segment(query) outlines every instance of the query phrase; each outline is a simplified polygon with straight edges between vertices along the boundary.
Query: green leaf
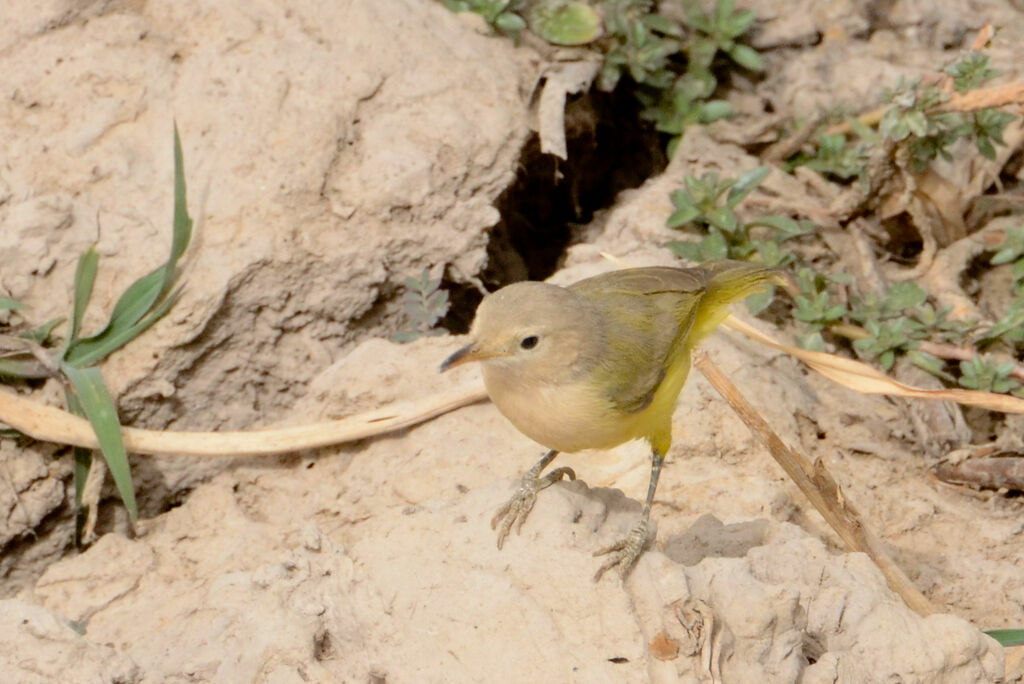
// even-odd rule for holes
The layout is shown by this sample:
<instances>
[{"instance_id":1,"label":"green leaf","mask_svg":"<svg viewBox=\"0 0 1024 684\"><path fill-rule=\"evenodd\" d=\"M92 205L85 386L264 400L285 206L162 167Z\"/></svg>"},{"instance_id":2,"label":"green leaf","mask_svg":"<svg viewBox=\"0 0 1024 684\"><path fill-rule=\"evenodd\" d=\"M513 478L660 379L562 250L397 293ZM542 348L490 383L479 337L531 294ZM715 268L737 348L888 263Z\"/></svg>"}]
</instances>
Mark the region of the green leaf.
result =
<instances>
[{"instance_id":1,"label":"green leaf","mask_svg":"<svg viewBox=\"0 0 1024 684\"><path fill-rule=\"evenodd\" d=\"M996 156L996 153L991 141L988 137L978 137L976 140L976 146L980 154L988 160L994 160Z\"/></svg>"},{"instance_id":2,"label":"green leaf","mask_svg":"<svg viewBox=\"0 0 1024 684\"><path fill-rule=\"evenodd\" d=\"M146 330L159 320L176 302L180 294L180 289L162 300L157 307L151 311L147 317L127 327L110 329L99 339L81 340L72 353L66 355L64 360L68 363L82 367L96 363L126 344Z\"/></svg>"},{"instance_id":3,"label":"green leaf","mask_svg":"<svg viewBox=\"0 0 1024 684\"><path fill-rule=\"evenodd\" d=\"M689 59L688 72L692 75L699 75L704 78L710 77L709 69L718 50L718 46L716 42L707 38L697 37L690 40L686 51Z\"/></svg>"},{"instance_id":4,"label":"green leaf","mask_svg":"<svg viewBox=\"0 0 1024 684\"><path fill-rule=\"evenodd\" d=\"M756 19L756 15L752 11L746 10L741 10L733 13L729 7L729 16L720 15L715 21L721 29L725 29L727 35L733 38L738 37L748 31Z\"/></svg>"},{"instance_id":5,"label":"green leaf","mask_svg":"<svg viewBox=\"0 0 1024 684\"><path fill-rule=\"evenodd\" d=\"M120 425L114 403L109 393L98 368L78 368L67 363L61 363L61 369L70 382L80 406L92 426L113 479L133 523L137 520L137 509L131 477L130 467L122 439Z\"/></svg>"},{"instance_id":6,"label":"green leaf","mask_svg":"<svg viewBox=\"0 0 1024 684\"><path fill-rule=\"evenodd\" d=\"M700 244L702 252L704 256L703 260L724 259L728 257L728 245L723 234L717 231L713 231L702 239Z\"/></svg>"},{"instance_id":7,"label":"green leaf","mask_svg":"<svg viewBox=\"0 0 1024 684\"><path fill-rule=\"evenodd\" d=\"M74 457L74 470L75 506L76 512L81 510L83 490L91 467L92 455L91 450L79 447L75 447L73 451ZM70 387L65 387L66 402L69 412L83 418L87 418L84 409L76 394Z\"/></svg>"},{"instance_id":8,"label":"green leaf","mask_svg":"<svg viewBox=\"0 0 1024 684\"><path fill-rule=\"evenodd\" d=\"M174 196L173 233L170 257L166 263L164 277L158 297L169 292L175 280L177 263L187 248L190 242L193 224L192 219L188 216L183 156L180 138L176 122L175 121L173 138L174 170Z\"/></svg>"},{"instance_id":9,"label":"green leaf","mask_svg":"<svg viewBox=\"0 0 1024 684\"><path fill-rule=\"evenodd\" d=\"M661 14L654 13L644 16L642 20L650 29L677 38L683 38L685 34L683 27Z\"/></svg>"},{"instance_id":10,"label":"green leaf","mask_svg":"<svg viewBox=\"0 0 1024 684\"><path fill-rule=\"evenodd\" d=\"M494 22L494 27L503 33L518 37L519 32L526 28L527 22L520 16L512 12L504 12L497 17Z\"/></svg>"},{"instance_id":11,"label":"green leaf","mask_svg":"<svg viewBox=\"0 0 1024 684\"><path fill-rule=\"evenodd\" d=\"M18 310L24 308L24 305L20 302L16 300L8 298L0 298L0 310Z\"/></svg>"},{"instance_id":12,"label":"green leaf","mask_svg":"<svg viewBox=\"0 0 1024 684\"><path fill-rule=\"evenodd\" d=\"M79 258L74 278L74 294L71 327L67 345L71 346L77 341L82 320L91 295L97 271L99 256L94 246L90 246Z\"/></svg>"},{"instance_id":13,"label":"green leaf","mask_svg":"<svg viewBox=\"0 0 1024 684\"><path fill-rule=\"evenodd\" d=\"M877 144L881 141L881 137L876 131L856 117L849 117L845 119L845 123L849 125L854 134L864 141L873 144Z\"/></svg>"},{"instance_id":14,"label":"green leaf","mask_svg":"<svg viewBox=\"0 0 1024 684\"><path fill-rule=\"evenodd\" d=\"M680 208L671 214L666 221L667 227L676 228L686 225L693 221L700 213L696 207L691 204Z\"/></svg>"},{"instance_id":15,"label":"green leaf","mask_svg":"<svg viewBox=\"0 0 1024 684\"><path fill-rule=\"evenodd\" d=\"M1012 247L1006 247L996 252L990 260L990 264L995 265L1000 265L1008 263L1015 260L1019 256L1019 251Z\"/></svg>"},{"instance_id":16,"label":"green leaf","mask_svg":"<svg viewBox=\"0 0 1024 684\"><path fill-rule=\"evenodd\" d=\"M943 71L953 77L954 87L959 93L965 93L978 87L988 80L1000 74L998 70L991 68L989 57L977 51L972 51L966 55L959 61L947 67Z\"/></svg>"},{"instance_id":17,"label":"green leaf","mask_svg":"<svg viewBox=\"0 0 1024 684\"><path fill-rule=\"evenodd\" d=\"M764 70L764 62L760 54L756 50L746 45L740 44L736 44L726 52L731 59L739 65L752 71L760 72Z\"/></svg>"},{"instance_id":18,"label":"green leaf","mask_svg":"<svg viewBox=\"0 0 1024 684\"><path fill-rule=\"evenodd\" d=\"M89 363L82 360L87 357L97 362L132 338L125 339L123 335L124 331L132 329L151 308L159 296L164 278L165 265L160 267L132 283L121 296L116 304L108 322L101 331L87 338L78 340L67 348L63 358L73 364L81 366ZM115 338L124 340L118 346L111 346L110 340Z\"/></svg>"},{"instance_id":19,"label":"green leaf","mask_svg":"<svg viewBox=\"0 0 1024 684\"><path fill-rule=\"evenodd\" d=\"M700 243L691 241L671 241L666 246L677 256L692 262L700 262L704 261L703 254Z\"/></svg>"},{"instance_id":20,"label":"green leaf","mask_svg":"<svg viewBox=\"0 0 1024 684\"><path fill-rule=\"evenodd\" d=\"M927 293L921 286L914 282L910 281L896 282L889 288L886 294L886 308L890 311L900 311L916 307L923 303L927 298Z\"/></svg>"},{"instance_id":21,"label":"green leaf","mask_svg":"<svg viewBox=\"0 0 1024 684\"><path fill-rule=\"evenodd\" d=\"M805 226L801 226L798 222L790 218L779 215L768 215L759 217L748 223L747 227L756 226L762 226L774 228L787 237L793 237L805 234L809 232Z\"/></svg>"},{"instance_id":22,"label":"green leaf","mask_svg":"<svg viewBox=\"0 0 1024 684\"><path fill-rule=\"evenodd\" d=\"M738 226L738 220L735 214L731 209L724 207L715 207L705 213L705 217L708 223L728 233L734 233Z\"/></svg>"},{"instance_id":23,"label":"green leaf","mask_svg":"<svg viewBox=\"0 0 1024 684\"><path fill-rule=\"evenodd\" d=\"M725 118L729 118L735 114L733 107L727 102L720 99L701 103L699 117L700 123L705 124Z\"/></svg>"},{"instance_id":24,"label":"green leaf","mask_svg":"<svg viewBox=\"0 0 1024 684\"><path fill-rule=\"evenodd\" d=\"M705 34L711 34L713 30L710 18L705 15L699 3L688 3L687 11L685 19L685 23L692 28Z\"/></svg>"},{"instance_id":25,"label":"green leaf","mask_svg":"<svg viewBox=\"0 0 1024 684\"><path fill-rule=\"evenodd\" d=\"M1024 645L1024 629L997 629L995 630L986 630L984 633L990 636L1005 647Z\"/></svg>"},{"instance_id":26,"label":"green leaf","mask_svg":"<svg viewBox=\"0 0 1024 684\"><path fill-rule=\"evenodd\" d=\"M20 432L3 424L0 424L0 438L15 439L20 439L25 436Z\"/></svg>"},{"instance_id":27,"label":"green leaf","mask_svg":"<svg viewBox=\"0 0 1024 684\"><path fill-rule=\"evenodd\" d=\"M1019 279L1024 278L1024 259L1018 259L1014 264L1012 268L1012 274L1015 279Z\"/></svg>"},{"instance_id":28,"label":"green leaf","mask_svg":"<svg viewBox=\"0 0 1024 684\"><path fill-rule=\"evenodd\" d=\"M174 133L174 209L171 251L167 262L130 285L118 300L108 322L101 331L90 337L69 343L62 357L70 364L82 367L101 360L140 334L158 320L176 300L178 293L170 294L170 288L175 283L177 262L184 253L190 241L193 223L187 212L186 189L180 138L175 124Z\"/></svg>"},{"instance_id":29,"label":"green leaf","mask_svg":"<svg viewBox=\"0 0 1024 684\"><path fill-rule=\"evenodd\" d=\"M935 376L948 382L955 382L954 377L945 370L945 362L938 358L930 354L914 349L907 351L907 358L916 366Z\"/></svg>"},{"instance_id":30,"label":"green leaf","mask_svg":"<svg viewBox=\"0 0 1024 684\"><path fill-rule=\"evenodd\" d=\"M48 321L31 331L23 333L19 337L31 340L39 344L43 344L47 341L55 327L60 324L66 319L62 317L58 317Z\"/></svg>"},{"instance_id":31,"label":"green leaf","mask_svg":"<svg viewBox=\"0 0 1024 684\"><path fill-rule=\"evenodd\" d=\"M733 208L741 201L767 177L771 170L770 167L762 166L751 170L745 173L738 178L736 182L729 190L726 203L729 208Z\"/></svg>"},{"instance_id":32,"label":"green leaf","mask_svg":"<svg viewBox=\"0 0 1024 684\"><path fill-rule=\"evenodd\" d=\"M28 360L22 360L10 358L0 358L0 377L16 378L22 380L43 379L47 378L51 375L39 362L34 359Z\"/></svg>"},{"instance_id":33,"label":"green leaf","mask_svg":"<svg viewBox=\"0 0 1024 684\"><path fill-rule=\"evenodd\" d=\"M826 345L820 331L814 331L797 339L797 344L802 348L813 351L826 351Z\"/></svg>"},{"instance_id":34,"label":"green leaf","mask_svg":"<svg viewBox=\"0 0 1024 684\"><path fill-rule=\"evenodd\" d=\"M573 2L565 0L541 0L531 7L529 17L529 24L532 31L548 42L556 45L575 46L588 44L602 35L602 20L596 10L583 2Z\"/></svg>"}]
</instances>

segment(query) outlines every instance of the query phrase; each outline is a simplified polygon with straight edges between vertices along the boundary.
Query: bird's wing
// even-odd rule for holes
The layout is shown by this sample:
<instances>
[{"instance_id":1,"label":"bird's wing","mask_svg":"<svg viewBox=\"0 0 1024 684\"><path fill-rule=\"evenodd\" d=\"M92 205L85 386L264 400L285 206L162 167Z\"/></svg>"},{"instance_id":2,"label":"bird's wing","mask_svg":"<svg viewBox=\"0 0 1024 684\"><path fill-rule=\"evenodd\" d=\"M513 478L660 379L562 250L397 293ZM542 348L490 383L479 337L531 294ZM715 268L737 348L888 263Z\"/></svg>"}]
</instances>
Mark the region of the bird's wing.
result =
<instances>
[{"instance_id":1,"label":"bird's wing","mask_svg":"<svg viewBox=\"0 0 1024 684\"><path fill-rule=\"evenodd\" d=\"M682 343L693 324L700 299L705 290L710 273L707 269L683 269L663 267L652 267L614 271L581 281L568 288L587 300L602 317L606 347L594 372L602 374L603 385L609 388L607 398L615 408L629 412L641 411L649 405L663 379L685 349Z\"/></svg>"},{"instance_id":2,"label":"bird's wing","mask_svg":"<svg viewBox=\"0 0 1024 684\"><path fill-rule=\"evenodd\" d=\"M642 295L669 292L694 293L704 290L711 269L700 268L644 267L612 271L588 278L571 285L568 289L584 294L591 292L620 292L635 295Z\"/></svg>"}]
</instances>

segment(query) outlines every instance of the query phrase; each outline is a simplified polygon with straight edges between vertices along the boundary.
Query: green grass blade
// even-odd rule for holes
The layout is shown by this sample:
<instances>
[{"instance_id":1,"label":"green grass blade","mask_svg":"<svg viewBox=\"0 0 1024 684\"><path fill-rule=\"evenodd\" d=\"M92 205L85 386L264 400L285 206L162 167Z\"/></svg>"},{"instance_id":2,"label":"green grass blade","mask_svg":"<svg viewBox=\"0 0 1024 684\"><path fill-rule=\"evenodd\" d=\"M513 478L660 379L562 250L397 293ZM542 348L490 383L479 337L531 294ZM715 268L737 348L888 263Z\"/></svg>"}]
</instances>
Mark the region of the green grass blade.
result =
<instances>
[{"instance_id":1,"label":"green grass blade","mask_svg":"<svg viewBox=\"0 0 1024 684\"><path fill-rule=\"evenodd\" d=\"M36 359L27 360L23 360L8 358L0 358L0 377L5 377L16 378L24 380L35 379L42 379L50 377L50 373Z\"/></svg>"},{"instance_id":2,"label":"green grass blade","mask_svg":"<svg viewBox=\"0 0 1024 684\"><path fill-rule=\"evenodd\" d=\"M119 299L106 326L99 333L70 345L64 357L68 363L81 367L97 362L133 339L150 326L169 309L168 301L175 299L169 293L175 283L177 263L190 244L193 222L187 212L187 204L183 157L179 135L175 125L174 136L174 210L172 243L169 258L163 265L133 283ZM162 312L155 318L151 317L157 311Z\"/></svg>"},{"instance_id":3,"label":"green grass blade","mask_svg":"<svg viewBox=\"0 0 1024 684\"><path fill-rule=\"evenodd\" d=\"M90 337L79 340L69 348L63 357L70 363L78 366L89 365L81 358L88 357L98 361L132 338L125 339L120 345L112 346L109 341L112 338L124 339L122 333L136 325L151 309L159 298L165 267L161 267L134 282L119 299L106 326L98 333Z\"/></svg>"},{"instance_id":4,"label":"green grass blade","mask_svg":"<svg viewBox=\"0 0 1024 684\"><path fill-rule=\"evenodd\" d=\"M75 507L76 512L80 511L84 487L91 464L92 454L91 450L79 447L74 447L74 469ZM66 389L65 396L68 409L72 414L85 418L85 412L77 396L70 389Z\"/></svg>"},{"instance_id":5,"label":"green grass blade","mask_svg":"<svg viewBox=\"0 0 1024 684\"><path fill-rule=\"evenodd\" d=\"M93 288L98 266L99 256L94 246L90 246L79 258L74 278L74 293L71 326L68 342L68 346L73 345L78 338L81 325Z\"/></svg>"},{"instance_id":6,"label":"green grass blade","mask_svg":"<svg viewBox=\"0 0 1024 684\"><path fill-rule=\"evenodd\" d=\"M126 328L108 330L101 338L94 340L84 340L64 359L68 364L83 367L96 363L126 344L157 322L178 300L181 290L179 289L159 303L156 308L151 311L147 317Z\"/></svg>"},{"instance_id":7,"label":"green grass blade","mask_svg":"<svg viewBox=\"0 0 1024 684\"><path fill-rule=\"evenodd\" d=\"M23 333L20 336L35 342L41 345L47 341L51 334L54 328L66 319L62 317L58 317L50 320L38 327L34 330L29 332Z\"/></svg>"},{"instance_id":8,"label":"green grass blade","mask_svg":"<svg viewBox=\"0 0 1024 684\"><path fill-rule=\"evenodd\" d=\"M94 430L113 479L133 523L137 520L137 509L131 477L130 468L122 439L116 408L98 368L77 368L64 362L62 370L70 381L80 405ZM76 476L78 467L78 462L76 457Z\"/></svg>"},{"instance_id":9,"label":"green grass blade","mask_svg":"<svg viewBox=\"0 0 1024 684\"><path fill-rule=\"evenodd\" d=\"M741 201L765 179L770 172L770 167L762 166L753 169L741 175L734 185L729 189L726 204L729 208L733 208Z\"/></svg>"},{"instance_id":10,"label":"green grass blade","mask_svg":"<svg viewBox=\"0 0 1024 684\"><path fill-rule=\"evenodd\" d=\"M22 303L16 300L9 298L0 298L0 310L18 310L24 307Z\"/></svg>"},{"instance_id":11,"label":"green grass blade","mask_svg":"<svg viewBox=\"0 0 1024 684\"><path fill-rule=\"evenodd\" d=\"M1024 645L1024 629L998 629L994 630L986 630L985 633L998 641L1002 646L1007 647Z\"/></svg>"},{"instance_id":12,"label":"green grass blade","mask_svg":"<svg viewBox=\"0 0 1024 684\"><path fill-rule=\"evenodd\" d=\"M173 230L171 253L167 262L162 285L160 291L161 295L169 292L175 280L177 263L188 247L191 237L193 222L187 212L187 197L182 147L176 122L174 128L174 197Z\"/></svg>"},{"instance_id":13,"label":"green grass blade","mask_svg":"<svg viewBox=\"0 0 1024 684\"><path fill-rule=\"evenodd\" d=\"M75 505L74 509L75 521L75 539L77 544L81 539L86 518L85 511L82 510L82 500L84 489L92 463L92 450L76 447L73 450L73 477L75 496ZM74 393L67 387L65 393L68 411L85 419L84 410Z\"/></svg>"}]
</instances>

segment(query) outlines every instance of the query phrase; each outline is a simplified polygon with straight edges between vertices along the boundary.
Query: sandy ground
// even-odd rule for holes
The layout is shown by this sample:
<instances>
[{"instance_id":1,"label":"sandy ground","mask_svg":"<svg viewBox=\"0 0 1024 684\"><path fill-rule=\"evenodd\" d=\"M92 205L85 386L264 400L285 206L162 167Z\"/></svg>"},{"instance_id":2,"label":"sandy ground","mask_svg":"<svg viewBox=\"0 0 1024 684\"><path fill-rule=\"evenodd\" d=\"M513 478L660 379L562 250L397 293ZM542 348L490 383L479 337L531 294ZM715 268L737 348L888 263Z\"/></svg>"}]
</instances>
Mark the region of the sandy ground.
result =
<instances>
[{"instance_id":1,"label":"sandy ground","mask_svg":"<svg viewBox=\"0 0 1024 684\"><path fill-rule=\"evenodd\" d=\"M625 583L612 575L595 584L593 552L631 527L647 487L647 456L641 444L560 457L581 479L545 490L520 534L497 551L489 519L542 449L517 433L489 403L474 404L409 430L344 446L270 459L133 458L142 518L133 536L111 488L101 511L100 540L84 551L74 550L70 452L56 446L4 439L0 453L9 487L0 487L1 669L18 682L476 681L975 682L1001 679L1005 653L979 630L1024 625L1020 498L941 484L928 470L940 456L915 428L916 409L889 399L856 395L733 333L720 333L707 344L715 360L788 442L826 463L894 558L942 613L923 619L903 606L865 555L845 553L839 541L702 377L693 376L675 413L675 440L654 506L659 542ZM436 365L461 342L449 335L400 346L384 339L401 327L400 284L426 267L453 287L472 291L488 264L488 241L507 221L494 207L516 177L530 132L530 99L545 59L425 0L211 4L188 0L173 3L15 2L0 33L0 133L7 151L0 179L0 294L24 300L39 322L67 311L76 256L95 241L103 258L88 326L97 326L123 286L164 258L171 214L171 117L183 131L191 202L201 230L188 265L186 295L165 320L102 367L126 424L157 429L231 429L316 422L477 382L474 368L439 376ZM929 3L776 3L747 3L761 19L754 43L768 58L767 78L732 95L742 116L688 136L670 165L639 188L613 197L566 252L554 281L566 283L612 266L598 254L608 251L630 265L669 263L668 194L689 173L735 174L759 163L743 149L771 111L792 116L872 99L880 84L943 65L986 20L1004 28L991 49L998 66L1013 75L1022 22L1011 5L983 1L970 9ZM803 207L826 201L801 179L775 172L753 199ZM60 403L60 386L50 382L31 393L40 401Z\"/></svg>"}]
</instances>

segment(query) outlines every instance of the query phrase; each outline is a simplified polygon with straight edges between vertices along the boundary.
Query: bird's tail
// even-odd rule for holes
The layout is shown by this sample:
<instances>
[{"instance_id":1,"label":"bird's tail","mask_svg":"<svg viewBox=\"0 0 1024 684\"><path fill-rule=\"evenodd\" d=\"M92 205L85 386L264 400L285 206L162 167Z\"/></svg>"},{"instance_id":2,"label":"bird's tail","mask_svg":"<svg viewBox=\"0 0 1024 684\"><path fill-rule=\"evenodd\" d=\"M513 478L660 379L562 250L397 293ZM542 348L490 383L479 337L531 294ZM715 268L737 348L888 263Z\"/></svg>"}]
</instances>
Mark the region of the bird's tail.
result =
<instances>
[{"instance_id":1,"label":"bird's tail","mask_svg":"<svg viewBox=\"0 0 1024 684\"><path fill-rule=\"evenodd\" d=\"M698 305L698 310L688 340L691 348L713 332L725 319L729 314L728 305L765 289L770 286L783 284L785 280L779 270L740 261L724 260L706 265L707 285Z\"/></svg>"}]
</instances>

